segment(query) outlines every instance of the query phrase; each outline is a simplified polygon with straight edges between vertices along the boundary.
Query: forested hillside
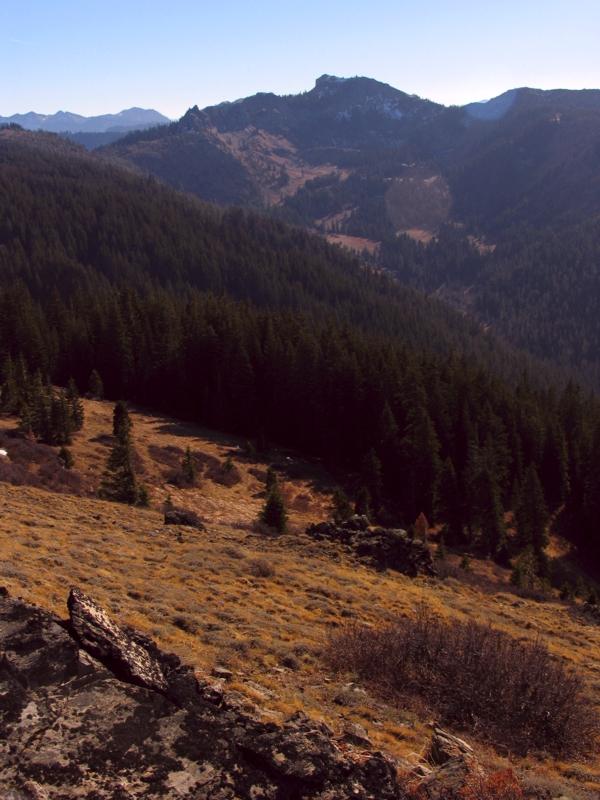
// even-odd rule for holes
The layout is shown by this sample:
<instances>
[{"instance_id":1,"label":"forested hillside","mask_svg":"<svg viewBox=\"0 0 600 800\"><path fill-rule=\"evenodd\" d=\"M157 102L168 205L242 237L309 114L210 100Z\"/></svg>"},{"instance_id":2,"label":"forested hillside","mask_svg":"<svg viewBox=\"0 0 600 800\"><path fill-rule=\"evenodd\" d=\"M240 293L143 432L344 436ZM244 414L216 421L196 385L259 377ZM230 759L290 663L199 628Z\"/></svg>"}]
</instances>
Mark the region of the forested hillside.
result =
<instances>
[{"instance_id":1,"label":"forested hillside","mask_svg":"<svg viewBox=\"0 0 600 800\"><path fill-rule=\"evenodd\" d=\"M367 78L338 78L324 74L310 91L289 97L265 93L204 109L191 108L179 122L152 131L136 132L102 151L106 157L119 157L175 186L215 202L263 208L275 217L318 232L332 240L369 253L373 263L392 271L403 282L437 294L521 349L574 371L583 382L600 386L600 342L592 299L598 296L598 219L600 212L600 92L517 88L489 101L460 107L445 107ZM423 249L413 242L432 243Z\"/></svg>"},{"instance_id":2,"label":"forested hillside","mask_svg":"<svg viewBox=\"0 0 600 800\"><path fill-rule=\"evenodd\" d=\"M443 229L436 240L427 245L414 242L406 236L383 241L380 252L380 263L404 284L441 297L461 308L512 343L540 358L570 370L584 383L597 389L600 385L600 330L597 312L597 299L600 295L600 223L592 220L577 225L540 231L523 226L504 238L493 248L482 248L451 228Z\"/></svg>"},{"instance_id":3,"label":"forested hillside","mask_svg":"<svg viewBox=\"0 0 600 800\"><path fill-rule=\"evenodd\" d=\"M220 211L95 159L55 138L9 130L0 134L0 334L4 408L17 412L29 407L40 376L64 385L71 376L84 391L91 371L98 370L108 393L264 442L270 440L323 458L364 508L377 516L410 524L420 512L445 525L447 541L466 542L501 560L514 550L530 550L538 573L547 569L543 552L549 513L561 508L564 531L596 559L600 544L593 525L600 496L600 417L597 403L572 385L552 390L532 376L513 379L528 364L452 312L371 272L322 240L300 230L241 211ZM508 540L503 511L515 511L516 536Z\"/></svg>"}]
</instances>

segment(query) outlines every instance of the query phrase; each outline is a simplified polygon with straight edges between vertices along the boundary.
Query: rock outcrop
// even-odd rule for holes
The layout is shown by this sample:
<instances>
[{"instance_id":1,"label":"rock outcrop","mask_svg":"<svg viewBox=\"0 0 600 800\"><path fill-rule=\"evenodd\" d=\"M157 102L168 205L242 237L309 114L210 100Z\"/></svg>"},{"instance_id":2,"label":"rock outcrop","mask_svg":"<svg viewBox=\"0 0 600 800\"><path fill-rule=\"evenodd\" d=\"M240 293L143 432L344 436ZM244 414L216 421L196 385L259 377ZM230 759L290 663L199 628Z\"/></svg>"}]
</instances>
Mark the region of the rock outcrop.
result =
<instances>
[{"instance_id":1,"label":"rock outcrop","mask_svg":"<svg viewBox=\"0 0 600 800\"><path fill-rule=\"evenodd\" d=\"M458 800L465 785L476 777L483 777L484 774L472 749L466 742L439 728L435 728L429 748L425 758L427 766L422 768L423 776L419 784L420 797L424 800Z\"/></svg>"},{"instance_id":2,"label":"rock outcrop","mask_svg":"<svg viewBox=\"0 0 600 800\"><path fill-rule=\"evenodd\" d=\"M363 561L378 569L392 569L413 577L420 575L434 576L435 572L432 556L426 544L418 539L413 539L402 529L369 528L368 518L362 516L355 516L341 524L324 522L308 526L306 533L313 538L336 541L344 545Z\"/></svg>"},{"instance_id":3,"label":"rock outcrop","mask_svg":"<svg viewBox=\"0 0 600 800\"><path fill-rule=\"evenodd\" d=\"M393 763L381 754L338 744L330 729L298 712L282 726L264 722L246 712L220 688L200 680L175 656L163 653L149 638L115 624L95 602L75 588L69 598L70 619L66 622L23 601L0 594L0 785L6 798L125 800L132 798L239 800L365 799L405 800Z\"/></svg>"},{"instance_id":4,"label":"rock outcrop","mask_svg":"<svg viewBox=\"0 0 600 800\"><path fill-rule=\"evenodd\" d=\"M164 521L165 525L177 525L195 528L199 530L206 530L205 526L196 512L186 509L178 507L173 507L166 510L164 516Z\"/></svg>"}]
</instances>

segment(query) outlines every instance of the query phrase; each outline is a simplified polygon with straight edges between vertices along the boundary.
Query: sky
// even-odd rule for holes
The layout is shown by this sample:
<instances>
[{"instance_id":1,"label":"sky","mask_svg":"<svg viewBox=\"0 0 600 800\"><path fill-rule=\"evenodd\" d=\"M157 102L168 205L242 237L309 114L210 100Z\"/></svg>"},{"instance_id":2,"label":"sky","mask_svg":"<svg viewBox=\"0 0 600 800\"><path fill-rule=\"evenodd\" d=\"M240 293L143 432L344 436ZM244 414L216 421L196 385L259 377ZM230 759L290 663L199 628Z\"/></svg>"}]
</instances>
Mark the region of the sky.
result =
<instances>
[{"instance_id":1,"label":"sky","mask_svg":"<svg viewBox=\"0 0 600 800\"><path fill-rule=\"evenodd\" d=\"M193 105L205 106L265 91L286 95L311 89L317 76L325 73L341 76L366 75L427 98L450 105L490 98L518 85L545 88L600 88L600 0L278 0L0 0L0 116L33 110L44 113L66 110L86 115L109 113L133 106L154 108L175 119Z\"/></svg>"}]
</instances>

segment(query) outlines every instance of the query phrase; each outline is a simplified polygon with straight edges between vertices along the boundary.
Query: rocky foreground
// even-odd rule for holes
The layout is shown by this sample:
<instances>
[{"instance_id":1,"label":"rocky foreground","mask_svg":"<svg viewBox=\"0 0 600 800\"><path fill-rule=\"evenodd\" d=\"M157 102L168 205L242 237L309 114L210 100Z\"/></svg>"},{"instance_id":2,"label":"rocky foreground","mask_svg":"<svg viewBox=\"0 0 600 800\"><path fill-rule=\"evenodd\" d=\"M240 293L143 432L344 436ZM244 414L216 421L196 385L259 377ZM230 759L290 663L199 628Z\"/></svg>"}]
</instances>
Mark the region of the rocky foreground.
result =
<instances>
[{"instance_id":1,"label":"rocky foreground","mask_svg":"<svg viewBox=\"0 0 600 800\"><path fill-rule=\"evenodd\" d=\"M95 602L75 588L68 598L69 618L66 622L0 590L0 797L4 800L87 798L91 800L124 800L132 798L256 799L260 798L342 800L346 798L404 800L407 796L397 776L397 766L383 754L353 747L336 740L330 728L298 712L282 726L264 722L243 709L240 701L217 685L201 680L174 655L162 653L151 640L137 632L117 626ZM445 791L460 783L470 766L470 747L437 730L430 749L431 763L444 766L417 770L425 798L451 797Z\"/></svg>"}]
</instances>

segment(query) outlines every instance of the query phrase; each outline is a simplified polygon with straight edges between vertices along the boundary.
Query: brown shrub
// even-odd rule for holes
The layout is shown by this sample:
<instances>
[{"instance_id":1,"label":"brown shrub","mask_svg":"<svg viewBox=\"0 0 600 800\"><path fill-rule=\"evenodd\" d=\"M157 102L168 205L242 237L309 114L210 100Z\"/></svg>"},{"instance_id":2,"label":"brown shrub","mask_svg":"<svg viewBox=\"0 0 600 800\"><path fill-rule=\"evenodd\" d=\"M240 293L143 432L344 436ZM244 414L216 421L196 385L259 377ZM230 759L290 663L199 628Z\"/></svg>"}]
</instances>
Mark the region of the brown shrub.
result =
<instances>
[{"instance_id":1,"label":"brown shrub","mask_svg":"<svg viewBox=\"0 0 600 800\"><path fill-rule=\"evenodd\" d=\"M534 749L560 754L577 754L592 746L600 730L600 722L585 696L582 679L562 661L553 657L541 642L522 642L501 631L474 622L442 621L425 608L421 608L414 619L400 619L381 630L352 625L333 635L325 654L328 663L336 670L354 672L377 693L398 698L418 698L438 714L443 722L476 732L483 737L521 754Z\"/></svg>"},{"instance_id":2,"label":"brown shrub","mask_svg":"<svg viewBox=\"0 0 600 800\"><path fill-rule=\"evenodd\" d=\"M263 558L256 558L258 559L253 559L248 562L248 569L251 575L255 577L266 578L274 577L276 573L275 568L269 561Z\"/></svg>"},{"instance_id":3,"label":"brown shrub","mask_svg":"<svg viewBox=\"0 0 600 800\"><path fill-rule=\"evenodd\" d=\"M493 773L488 776L473 774L467 777L464 785L453 790L449 788L444 795L443 800L524 800L525 796L522 786L513 771L509 769ZM428 800L429 795L422 785L420 780L415 778L411 773L400 777L402 787L406 794L407 800Z\"/></svg>"},{"instance_id":4,"label":"brown shrub","mask_svg":"<svg viewBox=\"0 0 600 800\"><path fill-rule=\"evenodd\" d=\"M85 488L82 476L75 470L66 470L57 455L57 451L49 446L20 436L3 433L0 436L0 446L8 451L10 457L0 459L0 482L10 483L15 486L31 486L47 489L51 491L79 495L85 494Z\"/></svg>"},{"instance_id":5,"label":"brown shrub","mask_svg":"<svg viewBox=\"0 0 600 800\"><path fill-rule=\"evenodd\" d=\"M242 476L239 469L229 457L223 463L215 459L216 463L214 461L209 464L206 471L206 477L214 482L229 488L241 482Z\"/></svg>"},{"instance_id":6,"label":"brown shrub","mask_svg":"<svg viewBox=\"0 0 600 800\"><path fill-rule=\"evenodd\" d=\"M475 775L467 779L467 783L460 791L459 796L460 800L523 800L524 792L518 780L511 769L494 773L487 777Z\"/></svg>"}]
</instances>

